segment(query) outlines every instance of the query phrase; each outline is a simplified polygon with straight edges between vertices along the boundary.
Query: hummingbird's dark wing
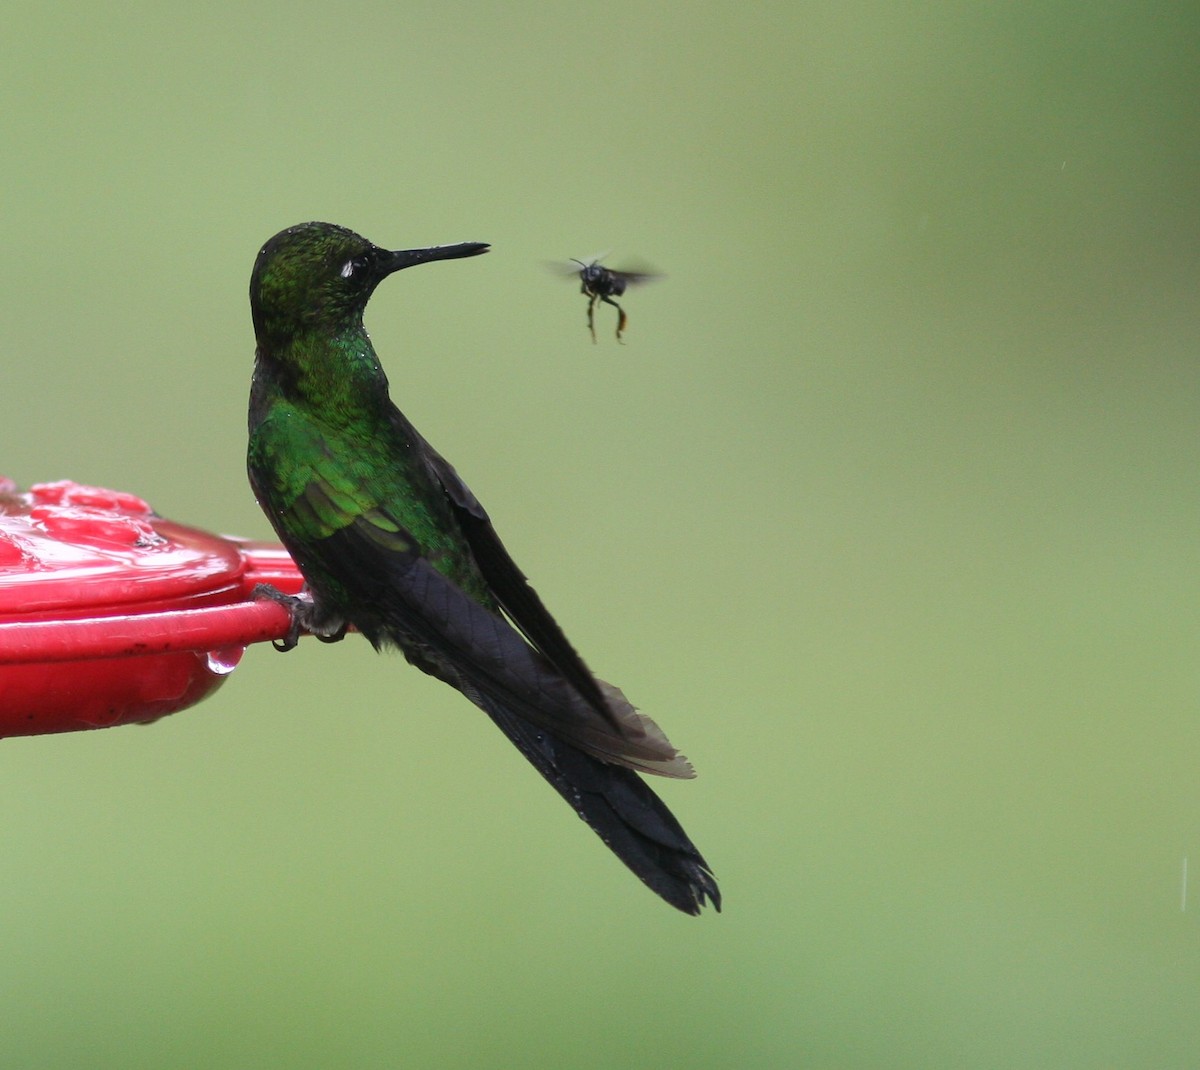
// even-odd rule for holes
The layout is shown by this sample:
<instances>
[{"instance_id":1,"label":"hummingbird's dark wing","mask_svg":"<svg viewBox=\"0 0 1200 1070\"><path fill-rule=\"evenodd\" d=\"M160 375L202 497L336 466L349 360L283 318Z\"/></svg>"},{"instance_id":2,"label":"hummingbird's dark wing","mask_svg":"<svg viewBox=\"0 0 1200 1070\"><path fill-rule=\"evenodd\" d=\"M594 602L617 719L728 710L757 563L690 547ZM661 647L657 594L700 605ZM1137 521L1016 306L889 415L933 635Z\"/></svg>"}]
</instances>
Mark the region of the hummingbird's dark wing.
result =
<instances>
[{"instance_id":1,"label":"hummingbird's dark wing","mask_svg":"<svg viewBox=\"0 0 1200 1070\"><path fill-rule=\"evenodd\" d=\"M571 682L580 671L600 689L628 747L631 737L659 740L674 757L667 765L621 760L616 764L592 747L578 749L572 745L573 736L559 731L544 732L536 720L515 716L511 707L487 694L470 696L617 856L656 893L684 912L697 914L708 899L720 910L720 892L707 864L664 802L632 770L676 776L694 776L691 767L675 751L655 723L637 712L618 689L602 681L595 681L504 547L481 504L451 465L425 442L426 459L454 507L481 572L506 612L542 654L565 648L572 669Z\"/></svg>"},{"instance_id":2,"label":"hummingbird's dark wing","mask_svg":"<svg viewBox=\"0 0 1200 1070\"><path fill-rule=\"evenodd\" d=\"M428 460L419 480L429 494L450 497L447 525L464 518L462 557L481 549L476 564L489 586L494 575L499 583L490 593L518 627L494 607L474 598L436 567L390 502L395 488L346 463L348 449L300 415L262 423L255 437L250 479L260 501L307 578L317 619L334 629L340 620L350 621L377 646L392 641L415 663L475 699L486 694L524 718L606 762L667 776L689 778L695 773L654 722L636 711L616 688L594 678L502 547L481 507L454 472L396 410L395 423L410 451ZM287 467L270 463L282 445L293 459Z\"/></svg>"},{"instance_id":3,"label":"hummingbird's dark wing","mask_svg":"<svg viewBox=\"0 0 1200 1070\"><path fill-rule=\"evenodd\" d=\"M250 472L257 497L307 578L318 620L353 622L376 647L394 643L415 666L456 688L483 710L575 811L643 882L678 909L695 915L708 900L719 907L720 895L711 871L668 808L633 770L683 778L694 773L653 722L639 714L614 687L592 680L607 709L603 716L543 651L569 645L498 540L481 506L450 466L412 430L411 448L425 452L431 476L444 491L488 582L496 581L505 611L519 613L537 649L498 611L476 600L438 570L387 505L383 494L345 466L345 454L297 412L292 418L264 421L252 438ZM273 463L281 447L306 460L284 468ZM572 650L579 671L588 671Z\"/></svg>"},{"instance_id":4,"label":"hummingbird's dark wing","mask_svg":"<svg viewBox=\"0 0 1200 1070\"><path fill-rule=\"evenodd\" d=\"M374 589L375 607L349 617L374 643L395 642L414 664L460 690L479 705L485 696L542 731L547 731L604 762L659 775L690 779L695 773L652 720L636 711L616 688L599 683L609 701L605 716L598 713L537 649L532 648L503 615L475 601L419 554L385 511L371 511L327 538L319 550L336 554L342 569L340 579L353 589Z\"/></svg>"},{"instance_id":5,"label":"hummingbird's dark wing","mask_svg":"<svg viewBox=\"0 0 1200 1070\"><path fill-rule=\"evenodd\" d=\"M515 625L597 711L608 718L613 716L599 683L577 653L499 539L485 510L450 463L425 442L424 447L431 476L440 484L455 510L456 517L480 570L494 595Z\"/></svg>"},{"instance_id":6,"label":"hummingbird's dark wing","mask_svg":"<svg viewBox=\"0 0 1200 1070\"><path fill-rule=\"evenodd\" d=\"M721 897L713 873L670 810L633 770L679 777L694 773L650 719L639 714L614 687L598 682L618 720L619 732L584 700L570 683L499 614L473 600L418 553L386 513L373 510L323 539L318 552L330 554L341 563L340 581L350 588L375 590L374 606L366 617L350 617L376 646L393 641L413 664L459 690L485 713L601 839L654 892L685 913L698 914L708 900L719 910Z\"/></svg>"}]
</instances>

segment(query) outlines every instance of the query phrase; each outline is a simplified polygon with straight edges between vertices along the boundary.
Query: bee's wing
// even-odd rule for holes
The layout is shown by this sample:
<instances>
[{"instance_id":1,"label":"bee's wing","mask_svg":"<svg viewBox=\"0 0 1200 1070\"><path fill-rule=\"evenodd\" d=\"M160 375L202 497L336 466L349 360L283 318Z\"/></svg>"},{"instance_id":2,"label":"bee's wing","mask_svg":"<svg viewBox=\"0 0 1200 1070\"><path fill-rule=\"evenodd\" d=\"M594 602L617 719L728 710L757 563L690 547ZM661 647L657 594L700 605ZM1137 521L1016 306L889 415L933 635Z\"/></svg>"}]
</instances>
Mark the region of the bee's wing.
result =
<instances>
[{"instance_id":1,"label":"bee's wing","mask_svg":"<svg viewBox=\"0 0 1200 1070\"><path fill-rule=\"evenodd\" d=\"M579 265L572 262L554 261L547 260L542 262L546 270L559 277L565 279L578 279L581 269Z\"/></svg>"},{"instance_id":2,"label":"bee's wing","mask_svg":"<svg viewBox=\"0 0 1200 1070\"><path fill-rule=\"evenodd\" d=\"M606 250L578 259L572 258L571 263L587 266L598 265L604 258L608 256L611 250Z\"/></svg>"},{"instance_id":3,"label":"bee's wing","mask_svg":"<svg viewBox=\"0 0 1200 1070\"><path fill-rule=\"evenodd\" d=\"M567 279L579 276L582 270L599 264L608 254L608 250L588 257L561 261L544 261L544 266L552 273ZM603 269L614 276L623 280L628 285L637 285L665 277L664 275L645 263L639 261L631 264L625 269Z\"/></svg>"},{"instance_id":4,"label":"bee's wing","mask_svg":"<svg viewBox=\"0 0 1200 1070\"><path fill-rule=\"evenodd\" d=\"M613 275L623 280L628 285L638 285L665 277L662 273L655 270L648 265L639 262L624 269L608 269Z\"/></svg>"},{"instance_id":5,"label":"bee's wing","mask_svg":"<svg viewBox=\"0 0 1200 1070\"><path fill-rule=\"evenodd\" d=\"M553 273L566 277L578 276L582 270L598 264L607 255L607 251L582 258L571 258L565 261L543 261L545 267Z\"/></svg>"}]
</instances>

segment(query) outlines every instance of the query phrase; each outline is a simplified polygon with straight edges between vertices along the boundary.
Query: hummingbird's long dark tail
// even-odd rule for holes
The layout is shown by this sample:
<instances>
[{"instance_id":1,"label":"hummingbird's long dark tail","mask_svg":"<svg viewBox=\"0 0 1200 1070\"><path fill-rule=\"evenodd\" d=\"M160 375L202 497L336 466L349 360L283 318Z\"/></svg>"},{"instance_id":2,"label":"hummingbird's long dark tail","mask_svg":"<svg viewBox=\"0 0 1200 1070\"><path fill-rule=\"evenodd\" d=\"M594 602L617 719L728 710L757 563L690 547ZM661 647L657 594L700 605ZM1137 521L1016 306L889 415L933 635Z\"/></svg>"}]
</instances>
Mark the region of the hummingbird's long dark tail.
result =
<instances>
[{"instance_id":1,"label":"hummingbird's long dark tail","mask_svg":"<svg viewBox=\"0 0 1200 1070\"><path fill-rule=\"evenodd\" d=\"M720 911L721 895L710 869L670 810L639 776L629 769L599 761L511 712L490 697L476 694L472 698L602 840L649 888L677 909L697 916L707 901Z\"/></svg>"}]
</instances>

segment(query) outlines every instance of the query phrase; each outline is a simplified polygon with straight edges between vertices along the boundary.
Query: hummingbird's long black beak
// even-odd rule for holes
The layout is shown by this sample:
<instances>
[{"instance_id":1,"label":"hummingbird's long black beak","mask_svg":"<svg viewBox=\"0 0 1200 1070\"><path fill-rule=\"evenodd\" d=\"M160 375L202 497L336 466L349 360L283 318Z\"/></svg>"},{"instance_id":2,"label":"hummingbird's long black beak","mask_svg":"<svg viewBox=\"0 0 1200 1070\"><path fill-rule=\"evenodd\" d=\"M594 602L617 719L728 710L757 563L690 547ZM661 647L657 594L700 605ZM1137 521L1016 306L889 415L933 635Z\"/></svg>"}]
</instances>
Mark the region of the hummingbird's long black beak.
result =
<instances>
[{"instance_id":1,"label":"hummingbird's long black beak","mask_svg":"<svg viewBox=\"0 0 1200 1070\"><path fill-rule=\"evenodd\" d=\"M464 243L390 252L383 265L384 270L387 274L413 266L438 260L471 257L487 252L490 248L489 243L468 242Z\"/></svg>"}]
</instances>

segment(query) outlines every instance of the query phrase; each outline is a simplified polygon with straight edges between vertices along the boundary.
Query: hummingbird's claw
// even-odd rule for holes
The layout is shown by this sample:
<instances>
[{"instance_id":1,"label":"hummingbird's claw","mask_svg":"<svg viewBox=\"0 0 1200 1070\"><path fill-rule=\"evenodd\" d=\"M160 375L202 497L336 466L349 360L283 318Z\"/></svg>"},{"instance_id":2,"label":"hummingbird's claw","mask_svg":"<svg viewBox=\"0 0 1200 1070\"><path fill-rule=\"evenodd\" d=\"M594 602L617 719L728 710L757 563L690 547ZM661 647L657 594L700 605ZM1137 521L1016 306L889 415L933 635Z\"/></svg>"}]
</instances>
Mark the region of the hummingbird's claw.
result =
<instances>
[{"instance_id":1,"label":"hummingbird's claw","mask_svg":"<svg viewBox=\"0 0 1200 1070\"><path fill-rule=\"evenodd\" d=\"M321 614L307 586L297 595L287 595L271 584L257 584L252 593L253 598L265 598L282 606L290 613L291 623L288 631L282 639L272 641L272 645L280 652L290 651L297 646L302 632L308 632L324 642L337 642L344 638L348 625L346 621L339 618L329 619Z\"/></svg>"}]
</instances>

